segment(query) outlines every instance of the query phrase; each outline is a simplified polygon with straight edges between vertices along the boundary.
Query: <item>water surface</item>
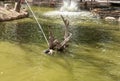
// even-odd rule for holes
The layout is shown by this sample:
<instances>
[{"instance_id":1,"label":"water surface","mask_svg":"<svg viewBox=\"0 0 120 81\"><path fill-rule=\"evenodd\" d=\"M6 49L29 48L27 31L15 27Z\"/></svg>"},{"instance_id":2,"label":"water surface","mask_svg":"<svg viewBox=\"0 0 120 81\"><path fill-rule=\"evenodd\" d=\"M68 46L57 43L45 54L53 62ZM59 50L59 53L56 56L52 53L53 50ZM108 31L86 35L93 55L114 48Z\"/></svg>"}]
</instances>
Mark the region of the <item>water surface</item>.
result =
<instances>
[{"instance_id":1,"label":"water surface","mask_svg":"<svg viewBox=\"0 0 120 81\"><path fill-rule=\"evenodd\" d=\"M44 41L44 39L40 31L37 27L36 23L31 19L22 19L24 20L11 21L13 22L0 23L0 35L1 39L0 44L0 81L120 81L120 34L119 25L115 23L108 23L96 22L87 23L83 22L83 23L78 22L82 20L76 20L77 25L72 25L70 26L70 30L73 34L72 40L70 41L70 45L68 49L63 53L57 53L56 52L54 56L44 55L43 50L47 49L47 45ZM60 23L62 23L62 21L58 19L57 21L61 22L55 23L57 22L49 22L52 20L45 17L40 18L42 16L38 13L37 15L40 19L39 20L44 28L45 31L48 37L48 30L47 28L50 24L54 30L55 36L61 39L62 39L64 25ZM56 21L54 18L53 21Z\"/></svg>"}]
</instances>

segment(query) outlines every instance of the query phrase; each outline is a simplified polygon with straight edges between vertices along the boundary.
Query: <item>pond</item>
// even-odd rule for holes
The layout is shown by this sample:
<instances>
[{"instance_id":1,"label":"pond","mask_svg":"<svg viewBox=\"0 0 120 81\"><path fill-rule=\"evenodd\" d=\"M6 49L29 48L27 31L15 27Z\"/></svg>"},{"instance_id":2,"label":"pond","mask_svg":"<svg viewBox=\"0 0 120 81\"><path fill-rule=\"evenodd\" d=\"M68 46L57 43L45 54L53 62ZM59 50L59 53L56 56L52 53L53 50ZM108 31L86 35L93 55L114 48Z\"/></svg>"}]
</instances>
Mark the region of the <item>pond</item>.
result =
<instances>
[{"instance_id":1,"label":"pond","mask_svg":"<svg viewBox=\"0 0 120 81\"><path fill-rule=\"evenodd\" d=\"M48 48L43 36L32 16L29 17L31 18L27 18L13 21L4 22L0 22L0 81L120 81L120 31L120 27L119 23L115 22L106 22L101 20L97 20L97 21L93 19L91 20L70 20L70 30L73 34L72 38L69 44L70 45L67 50L63 53L57 53L56 52L54 56L47 55L43 53L44 50ZM63 36L64 29L64 25L61 19L59 18L49 18L42 15L44 12L55 10L52 8L43 8L33 7L33 9L48 38L48 26L52 27L56 37L62 40Z\"/></svg>"}]
</instances>

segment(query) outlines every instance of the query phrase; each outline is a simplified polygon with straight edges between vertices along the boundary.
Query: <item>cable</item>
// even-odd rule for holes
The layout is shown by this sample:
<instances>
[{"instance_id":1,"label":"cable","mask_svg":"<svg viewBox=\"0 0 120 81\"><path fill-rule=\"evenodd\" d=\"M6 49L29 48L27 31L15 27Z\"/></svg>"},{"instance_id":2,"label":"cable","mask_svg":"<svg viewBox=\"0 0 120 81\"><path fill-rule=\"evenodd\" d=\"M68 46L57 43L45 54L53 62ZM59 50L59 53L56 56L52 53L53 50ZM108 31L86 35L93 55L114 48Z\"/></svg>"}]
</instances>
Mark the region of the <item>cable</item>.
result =
<instances>
[{"instance_id":1,"label":"cable","mask_svg":"<svg viewBox=\"0 0 120 81\"><path fill-rule=\"evenodd\" d=\"M33 11L28 3L28 1L26 0L25 1L32 14L39 27L47 43L49 46L49 43L44 31L43 30L39 22L38 21L38 20L35 15Z\"/></svg>"}]
</instances>

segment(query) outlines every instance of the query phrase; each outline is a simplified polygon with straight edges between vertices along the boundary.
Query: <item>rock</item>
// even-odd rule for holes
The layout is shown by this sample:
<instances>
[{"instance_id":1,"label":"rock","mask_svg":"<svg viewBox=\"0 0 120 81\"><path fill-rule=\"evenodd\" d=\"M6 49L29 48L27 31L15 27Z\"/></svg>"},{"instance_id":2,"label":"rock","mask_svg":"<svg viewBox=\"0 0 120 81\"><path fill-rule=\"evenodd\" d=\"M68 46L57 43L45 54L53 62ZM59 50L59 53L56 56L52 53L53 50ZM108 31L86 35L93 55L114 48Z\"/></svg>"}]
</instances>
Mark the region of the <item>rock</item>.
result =
<instances>
[{"instance_id":1,"label":"rock","mask_svg":"<svg viewBox=\"0 0 120 81\"><path fill-rule=\"evenodd\" d=\"M28 17L28 13L25 9L20 11L21 12L17 12L12 9L8 10L4 8L0 7L0 21L12 20L22 18Z\"/></svg>"},{"instance_id":2,"label":"rock","mask_svg":"<svg viewBox=\"0 0 120 81\"><path fill-rule=\"evenodd\" d=\"M106 19L104 20L109 21L116 21L116 18L112 17L108 17L110 16L104 18Z\"/></svg>"},{"instance_id":3,"label":"rock","mask_svg":"<svg viewBox=\"0 0 120 81\"><path fill-rule=\"evenodd\" d=\"M10 4L4 4L4 8L8 10L11 9L12 9L12 5Z\"/></svg>"},{"instance_id":4,"label":"rock","mask_svg":"<svg viewBox=\"0 0 120 81\"><path fill-rule=\"evenodd\" d=\"M120 22L120 16L118 19L118 22Z\"/></svg>"}]
</instances>

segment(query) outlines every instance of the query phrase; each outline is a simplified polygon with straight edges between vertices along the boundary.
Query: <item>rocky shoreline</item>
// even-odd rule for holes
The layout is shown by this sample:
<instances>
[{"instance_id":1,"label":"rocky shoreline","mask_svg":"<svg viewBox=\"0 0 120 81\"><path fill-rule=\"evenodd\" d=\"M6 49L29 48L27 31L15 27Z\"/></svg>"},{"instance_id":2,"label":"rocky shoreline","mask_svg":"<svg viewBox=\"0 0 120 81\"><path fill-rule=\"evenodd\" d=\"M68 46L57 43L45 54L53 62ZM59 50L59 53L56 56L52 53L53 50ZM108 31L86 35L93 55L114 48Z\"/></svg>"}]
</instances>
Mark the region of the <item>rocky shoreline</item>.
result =
<instances>
[{"instance_id":1,"label":"rocky shoreline","mask_svg":"<svg viewBox=\"0 0 120 81\"><path fill-rule=\"evenodd\" d=\"M111 21L115 20L113 21L119 21L120 23L120 10L118 9L112 8L114 9L105 8L103 9L99 8L95 8L97 9L93 9L91 12L95 15L99 15L101 19L106 19L104 20L108 19L106 20L113 20Z\"/></svg>"},{"instance_id":2,"label":"rocky shoreline","mask_svg":"<svg viewBox=\"0 0 120 81\"><path fill-rule=\"evenodd\" d=\"M21 9L20 12L18 12L12 9L8 9L1 7L0 8L0 22L4 21L13 20L19 19L23 18L28 17L29 14L28 13L26 9Z\"/></svg>"}]
</instances>

